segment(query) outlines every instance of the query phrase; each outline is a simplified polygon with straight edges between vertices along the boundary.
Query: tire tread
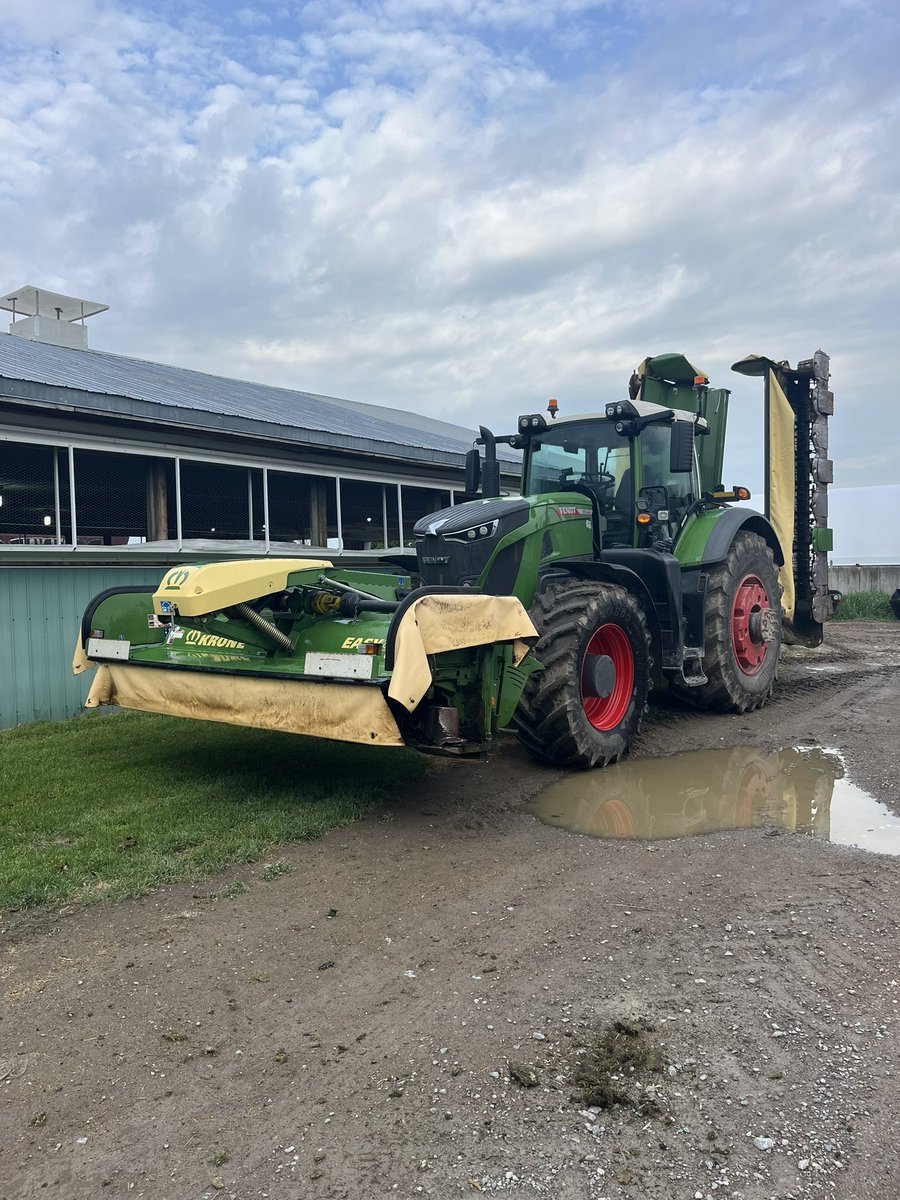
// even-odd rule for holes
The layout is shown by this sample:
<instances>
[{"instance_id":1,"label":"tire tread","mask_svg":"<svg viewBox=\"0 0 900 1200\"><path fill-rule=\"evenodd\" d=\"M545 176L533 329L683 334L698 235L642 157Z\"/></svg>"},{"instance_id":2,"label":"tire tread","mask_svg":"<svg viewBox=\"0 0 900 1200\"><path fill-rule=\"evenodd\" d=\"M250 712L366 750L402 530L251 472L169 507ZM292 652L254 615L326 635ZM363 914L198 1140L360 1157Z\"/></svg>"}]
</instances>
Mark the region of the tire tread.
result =
<instances>
[{"instance_id":1,"label":"tire tread","mask_svg":"<svg viewBox=\"0 0 900 1200\"><path fill-rule=\"evenodd\" d=\"M649 628L641 606L631 594L618 585L574 581L554 583L536 596L530 614L541 636L534 652L544 668L530 677L513 720L517 735L532 756L542 762L565 767L600 767L619 760L639 731L646 710L651 669ZM619 730L595 731L585 717L580 700L580 687L572 688L575 672L574 659L583 638L598 622L596 611L605 607L619 610L638 632L638 646L632 638L637 693Z\"/></svg>"},{"instance_id":2,"label":"tire tread","mask_svg":"<svg viewBox=\"0 0 900 1200\"><path fill-rule=\"evenodd\" d=\"M748 685L743 677L734 661L731 646L731 624L730 600L734 587L742 575L755 571L760 574L769 571L772 583L763 579L770 594L770 603L779 610L782 592L772 550L761 536L742 530L735 536L726 559L710 571L707 589L704 668L708 679L706 684L691 688L676 685L676 691L693 705L717 712L746 712L760 708L767 702L773 691L781 642L781 633L774 646L774 668L763 667L766 686L761 689Z\"/></svg>"}]
</instances>

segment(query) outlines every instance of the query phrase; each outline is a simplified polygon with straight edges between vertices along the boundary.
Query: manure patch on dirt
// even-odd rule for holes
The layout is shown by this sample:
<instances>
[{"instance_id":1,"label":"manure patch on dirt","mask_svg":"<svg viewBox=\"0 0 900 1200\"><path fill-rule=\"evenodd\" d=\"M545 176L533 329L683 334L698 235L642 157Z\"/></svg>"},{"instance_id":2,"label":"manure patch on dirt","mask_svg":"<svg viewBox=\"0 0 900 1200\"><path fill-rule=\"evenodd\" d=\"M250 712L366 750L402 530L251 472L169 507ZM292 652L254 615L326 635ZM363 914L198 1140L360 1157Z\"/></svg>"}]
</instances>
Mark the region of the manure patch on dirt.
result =
<instances>
[{"instance_id":1,"label":"manure patch on dirt","mask_svg":"<svg viewBox=\"0 0 900 1200\"><path fill-rule=\"evenodd\" d=\"M641 1114L651 1114L660 1111L654 1095L656 1079L664 1072L666 1062L654 1036L654 1026L644 1018L632 1019L616 1019L590 1039L583 1051L574 1074L574 1080L578 1088L573 1099L582 1106L608 1109L618 1106L631 1108Z\"/></svg>"}]
</instances>

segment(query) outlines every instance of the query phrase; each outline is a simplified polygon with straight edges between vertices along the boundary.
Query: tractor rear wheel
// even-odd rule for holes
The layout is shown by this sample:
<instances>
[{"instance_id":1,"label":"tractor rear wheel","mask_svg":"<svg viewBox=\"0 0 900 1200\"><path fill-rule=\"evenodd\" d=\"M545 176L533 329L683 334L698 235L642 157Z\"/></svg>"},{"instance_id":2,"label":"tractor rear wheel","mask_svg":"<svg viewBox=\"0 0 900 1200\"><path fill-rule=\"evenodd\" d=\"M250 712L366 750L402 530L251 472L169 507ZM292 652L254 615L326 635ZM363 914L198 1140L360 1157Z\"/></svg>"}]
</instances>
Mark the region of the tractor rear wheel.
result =
<instances>
[{"instance_id":1,"label":"tractor rear wheel","mask_svg":"<svg viewBox=\"0 0 900 1200\"><path fill-rule=\"evenodd\" d=\"M710 710L743 712L761 707L772 694L783 636L781 590L772 551L762 537L748 532L739 532L732 543L726 560L710 571L707 591L704 668L709 682L698 687L678 690L693 702Z\"/></svg>"},{"instance_id":2,"label":"tractor rear wheel","mask_svg":"<svg viewBox=\"0 0 900 1200\"><path fill-rule=\"evenodd\" d=\"M590 768L618 761L639 730L647 705L651 669L649 628L638 601L620 586L576 582L556 584L537 596L530 614L541 636L533 651L544 669L531 675L513 721L518 736L535 759L558 766Z\"/></svg>"}]
</instances>

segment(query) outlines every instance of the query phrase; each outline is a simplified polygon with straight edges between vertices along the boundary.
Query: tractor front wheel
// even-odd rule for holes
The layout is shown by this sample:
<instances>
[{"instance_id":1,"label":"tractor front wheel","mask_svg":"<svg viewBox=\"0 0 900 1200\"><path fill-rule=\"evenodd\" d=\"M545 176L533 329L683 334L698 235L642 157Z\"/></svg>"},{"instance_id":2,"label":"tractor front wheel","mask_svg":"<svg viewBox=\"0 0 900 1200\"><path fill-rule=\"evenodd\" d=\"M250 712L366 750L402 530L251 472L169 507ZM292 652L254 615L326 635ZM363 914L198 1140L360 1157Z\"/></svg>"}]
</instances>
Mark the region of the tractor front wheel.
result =
<instances>
[{"instance_id":1,"label":"tractor front wheel","mask_svg":"<svg viewBox=\"0 0 900 1200\"><path fill-rule=\"evenodd\" d=\"M533 652L544 668L530 677L514 719L517 735L535 759L558 766L591 768L619 760L638 731L647 706L651 670L649 628L638 601L620 586L574 582L555 585L537 595L531 616L541 636Z\"/></svg>"},{"instance_id":2,"label":"tractor front wheel","mask_svg":"<svg viewBox=\"0 0 900 1200\"><path fill-rule=\"evenodd\" d=\"M780 585L772 551L761 536L739 531L732 544L726 560L710 571L707 591L704 666L709 682L698 687L684 690L690 700L707 709L744 712L762 706L772 693L783 635Z\"/></svg>"}]
</instances>

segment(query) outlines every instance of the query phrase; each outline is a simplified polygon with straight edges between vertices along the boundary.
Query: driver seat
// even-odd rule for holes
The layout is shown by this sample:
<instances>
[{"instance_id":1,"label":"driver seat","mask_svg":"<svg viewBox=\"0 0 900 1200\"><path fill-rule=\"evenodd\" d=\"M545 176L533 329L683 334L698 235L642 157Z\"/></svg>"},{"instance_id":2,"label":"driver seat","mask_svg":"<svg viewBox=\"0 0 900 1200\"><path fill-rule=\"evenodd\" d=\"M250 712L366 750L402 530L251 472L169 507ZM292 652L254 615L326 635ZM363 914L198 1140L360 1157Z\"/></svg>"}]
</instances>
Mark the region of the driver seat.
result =
<instances>
[{"instance_id":1,"label":"driver seat","mask_svg":"<svg viewBox=\"0 0 900 1200\"><path fill-rule=\"evenodd\" d=\"M631 496L632 488L632 467L627 467L623 473L621 480L616 490L613 504L614 510L630 518L632 502Z\"/></svg>"},{"instance_id":2,"label":"driver seat","mask_svg":"<svg viewBox=\"0 0 900 1200\"><path fill-rule=\"evenodd\" d=\"M606 512L606 529L604 533L604 544L611 546L630 546L632 542L632 470L629 466L623 473L614 495L612 505Z\"/></svg>"}]
</instances>

